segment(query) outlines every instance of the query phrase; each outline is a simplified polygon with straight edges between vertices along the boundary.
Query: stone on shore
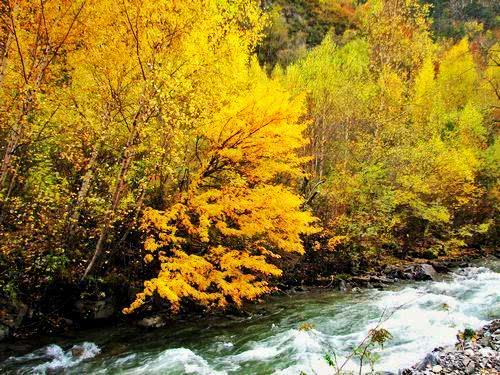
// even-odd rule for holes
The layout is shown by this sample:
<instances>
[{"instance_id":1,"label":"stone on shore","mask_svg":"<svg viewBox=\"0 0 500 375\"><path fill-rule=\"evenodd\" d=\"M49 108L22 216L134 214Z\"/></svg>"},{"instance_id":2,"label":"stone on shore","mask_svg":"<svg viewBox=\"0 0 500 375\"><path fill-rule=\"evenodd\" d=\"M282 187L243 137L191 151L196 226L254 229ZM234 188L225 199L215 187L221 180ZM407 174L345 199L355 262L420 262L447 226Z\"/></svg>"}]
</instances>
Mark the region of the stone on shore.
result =
<instances>
[{"instance_id":1,"label":"stone on shore","mask_svg":"<svg viewBox=\"0 0 500 375\"><path fill-rule=\"evenodd\" d=\"M500 374L500 319L492 322L474 333L474 337L468 339L460 338L456 345L443 348L437 348L431 353L426 356L423 361L415 365L411 368L399 370L399 374L412 375L453 374Z\"/></svg>"}]
</instances>

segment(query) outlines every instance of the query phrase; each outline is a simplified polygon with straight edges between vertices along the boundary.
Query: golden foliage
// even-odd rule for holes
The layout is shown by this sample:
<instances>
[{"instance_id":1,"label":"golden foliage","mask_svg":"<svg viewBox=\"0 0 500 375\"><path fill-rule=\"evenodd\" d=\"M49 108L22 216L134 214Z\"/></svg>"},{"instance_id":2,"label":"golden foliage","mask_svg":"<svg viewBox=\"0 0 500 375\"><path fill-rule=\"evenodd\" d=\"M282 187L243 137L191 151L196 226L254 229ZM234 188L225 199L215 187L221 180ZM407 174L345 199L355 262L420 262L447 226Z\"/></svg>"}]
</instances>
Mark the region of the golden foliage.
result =
<instances>
[{"instance_id":1,"label":"golden foliage","mask_svg":"<svg viewBox=\"0 0 500 375\"><path fill-rule=\"evenodd\" d=\"M279 276L281 271L265 259L278 256L278 252L303 252L301 235L314 232L312 214L301 209L303 201L293 190L294 182L302 176L301 165L305 160L296 153L305 143L302 134L306 126L298 120L303 113L303 96L292 97L275 81L268 78L255 61L249 59L247 44L252 44L255 34L247 32L243 34L236 30L221 30L224 37L231 41L231 54L226 62L230 72L224 71L219 79L224 83L214 92L204 93L205 118L188 133L194 141L193 149L186 158L193 161L186 165L185 176L173 205L162 211L151 208L144 212L142 227L148 234L144 249L157 255L161 268L157 278L146 282L144 291L126 312L130 312L142 305L147 297L156 292L171 303L173 309L178 310L183 299L191 299L205 306L225 307L229 302L239 305L245 300L252 300L271 290L267 282L268 276ZM191 105L196 105L198 98L193 96ZM236 72L230 65L239 67Z\"/></svg>"}]
</instances>

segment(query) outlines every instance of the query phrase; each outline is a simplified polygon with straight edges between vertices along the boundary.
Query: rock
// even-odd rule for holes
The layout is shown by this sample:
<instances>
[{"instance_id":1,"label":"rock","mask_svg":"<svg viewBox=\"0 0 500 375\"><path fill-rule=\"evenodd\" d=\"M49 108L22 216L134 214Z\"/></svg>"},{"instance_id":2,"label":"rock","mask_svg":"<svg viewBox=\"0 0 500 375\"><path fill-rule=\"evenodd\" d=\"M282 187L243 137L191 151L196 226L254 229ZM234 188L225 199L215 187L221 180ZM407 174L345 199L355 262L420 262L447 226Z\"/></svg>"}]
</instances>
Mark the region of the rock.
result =
<instances>
[{"instance_id":1,"label":"rock","mask_svg":"<svg viewBox=\"0 0 500 375\"><path fill-rule=\"evenodd\" d=\"M158 316L155 316L144 318L138 321L137 324L142 327L151 328L160 328L166 325L166 323L162 316L156 315Z\"/></svg>"},{"instance_id":2,"label":"rock","mask_svg":"<svg viewBox=\"0 0 500 375\"><path fill-rule=\"evenodd\" d=\"M401 269L395 266L387 265L389 266L386 266L383 272L389 278L394 280L395 279L400 279L402 274L402 273Z\"/></svg>"},{"instance_id":3,"label":"rock","mask_svg":"<svg viewBox=\"0 0 500 375\"><path fill-rule=\"evenodd\" d=\"M418 265L414 267L414 271L413 272L414 276L414 280L434 280L437 275L437 273L433 266L429 264L421 264L423 265Z\"/></svg>"},{"instance_id":4,"label":"rock","mask_svg":"<svg viewBox=\"0 0 500 375\"><path fill-rule=\"evenodd\" d=\"M403 274L402 272L401 279L406 280L413 280L414 278L414 274L411 272L404 272Z\"/></svg>"},{"instance_id":5,"label":"rock","mask_svg":"<svg viewBox=\"0 0 500 375\"><path fill-rule=\"evenodd\" d=\"M473 374L475 370L475 365L473 361L472 361L466 366L465 370L466 374Z\"/></svg>"},{"instance_id":6,"label":"rock","mask_svg":"<svg viewBox=\"0 0 500 375\"><path fill-rule=\"evenodd\" d=\"M423 361L419 363L416 367L417 370L422 371L428 368L430 368L438 364L439 364L439 359L434 353L430 353L428 354L427 354Z\"/></svg>"},{"instance_id":7,"label":"rock","mask_svg":"<svg viewBox=\"0 0 500 375\"><path fill-rule=\"evenodd\" d=\"M478 341L464 341L459 338L458 345L437 348L420 363L414 366L410 372L404 374L418 375L443 374L485 374L500 374L500 353L491 346L480 346L487 341L481 339L486 338L492 341L496 339L494 332L499 329L500 320L496 320L480 329L472 332ZM435 357L437 363L432 362Z\"/></svg>"},{"instance_id":8,"label":"rock","mask_svg":"<svg viewBox=\"0 0 500 375\"><path fill-rule=\"evenodd\" d=\"M433 280L437 276L437 272L431 264L415 264L406 267L402 269L393 266L389 266L385 268L384 273L387 277L392 279L415 280ZM383 280L383 282L388 282L387 280Z\"/></svg>"},{"instance_id":9,"label":"rock","mask_svg":"<svg viewBox=\"0 0 500 375\"><path fill-rule=\"evenodd\" d=\"M465 355L469 357L473 357L475 353L474 352L472 349L466 349L464 352Z\"/></svg>"},{"instance_id":10,"label":"rock","mask_svg":"<svg viewBox=\"0 0 500 375\"><path fill-rule=\"evenodd\" d=\"M74 323L71 319L67 318L62 318L61 320L61 324L64 326L69 327L73 325Z\"/></svg>"},{"instance_id":11,"label":"rock","mask_svg":"<svg viewBox=\"0 0 500 375\"><path fill-rule=\"evenodd\" d=\"M443 369L442 366L438 365L436 365L432 367L432 372L435 373L441 373Z\"/></svg>"},{"instance_id":12,"label":"rock","mask_svg":"<svg viewBox=\"0 0 500 375\"><path fill-rule=\"evenodd\" d=\"M0 325L0 341L2 341L8 338L10 333L10 330L8 326L1 324Z\"/></svg>"},{"instance_id":13,"label":"rock","mask_svg":"<svg viewBox=\"0 0 500 375\"><path fill-rule=\"evenodd\" d=\"M368 285L371 279L371 277L369 276L353 276L352 278L351 276L351 281L359 285L363 285L364 286Z\"/></svg>"},{"instance_id":14,"label":"rock","mask_svg":"<svg viewBox=\"0 0 500 375\"><path fill-rule=\"evenodd\" d=\"M450 267L449 263L445 262L441 262L435 261L437 262L430 262L430 263L438 273L446 273L450 272Z\"/></svg>"},{"instance_id":15,"label":"rock","mask_svg":"<svg viewBox=\"0 0 500 375\"><path fill-rule=\"evenodd\" d=\"M479 354L485 357L494 355L495 353L495 351L488 347L489 348L483 348L479 349Z\"/></svg>"},{"instance_id":16,"label":"rock","mask_svg":"<svg viewBox=\"0 0 500 375\"><path fill-rule=\"evenodd\" d=\"M98 320L107 319L111 317L115 314L116 310L115 301L111 298L107 298L107 299L95 301L87 300L80 300L75 303L75 309L78 314L84 319Z\"/></svg>"},{"instance_id":17,"label":"rock","mask_svg":"<svg viewBox=\"0 0 500 375\"><path fill-rule=\"evenodd\" d=\"M345 280L340 280L339 285L339 290L342 292L346 292L348 290Z\"/></svg>"},{"instance_id":18,"label":"rock","mask_svg":"<svg viewBox=\"0 0 500 375\"><path fill-rule=\"evenodd\" d=\"M384 276L371 276L370 279L371 282L375 282L387 284L392 283L394 283L394 280Z\"/></svg>"},{"instance_id":19,"label":"rock","mask_svg":"<svg viewBox=\"0 0 500 375\"><path fill-rule=\"evenodd\" d=\"M94 318L97 319L105 319L109 318L113 315L115 311L115 307L113 303L112 302L111 304L109 300L106 300L102 301L98 301L95 306L95 311Z\"/></svg>"},{"instance_id":20,"label":"rock","mask_svg":"<svg viewBox=\"0 0 500 375\"><path fill-rule=\"evenodd\" d=\"M477 343L481 346L484 347L489 347L491 343L491 339L488 337L485 336L480 339L479 339Z\"/></svg>"},{"instance_id":21,"label":"rock","mask_svg":"<svg viewBox=\"0 0 500 375\"><path fill-rule=\"evenodd\" d=\"M71 353L73 357L78 358L82 357L85 351L85 349L81 346L75 346L71 348Z\"/></svg>"},{"instance_id":22,"label":"rock","mask_svg":"<svg viewBox=\"0 0 500 375\"><path fill-rule=\"evenodd\" d=\"M59 366L55 367L50 367L46 369L45 374L48 375L55 375L64 374L65 372L65 368L62 366Z\"/></svg>"}]
</instances>

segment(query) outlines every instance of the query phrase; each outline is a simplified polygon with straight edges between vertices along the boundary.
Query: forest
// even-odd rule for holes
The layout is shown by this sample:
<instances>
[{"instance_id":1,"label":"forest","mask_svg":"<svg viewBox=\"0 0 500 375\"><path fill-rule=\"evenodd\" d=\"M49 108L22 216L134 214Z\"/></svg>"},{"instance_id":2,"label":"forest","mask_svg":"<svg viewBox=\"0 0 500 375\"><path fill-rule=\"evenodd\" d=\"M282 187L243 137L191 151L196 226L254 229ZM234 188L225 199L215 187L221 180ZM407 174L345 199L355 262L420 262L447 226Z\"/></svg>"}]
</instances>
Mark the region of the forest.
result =
<instances>
[{"instance_id":1,"label":"forest","mask_svg":"<svg viewBox=\"0 0 500 375\"><path fill-rule=\"evenodd\" d=\"M417 258L459 257L466 251L486 252L498 245L500 145L497 138L500 107L499 3L494 1L337 0L0 0L0 323L23 332L51 332L67 324L66 314L78 300L98 301L113 296L121 320L159 309L171 315L233 311L280 289L334 275L355 274L370 268ZM8 323L22 309L21 321Z\"/></svg>"}]
</instances>

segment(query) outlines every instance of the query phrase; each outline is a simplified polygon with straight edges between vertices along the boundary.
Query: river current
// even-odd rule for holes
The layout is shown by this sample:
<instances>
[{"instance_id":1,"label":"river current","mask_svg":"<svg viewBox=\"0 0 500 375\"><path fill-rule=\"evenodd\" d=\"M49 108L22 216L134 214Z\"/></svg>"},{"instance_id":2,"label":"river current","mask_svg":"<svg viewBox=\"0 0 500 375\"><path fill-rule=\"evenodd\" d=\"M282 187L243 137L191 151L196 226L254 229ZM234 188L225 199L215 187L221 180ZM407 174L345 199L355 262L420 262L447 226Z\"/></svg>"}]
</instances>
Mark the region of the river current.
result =
<instances>
[{"instance_id":1,"label":"river current","mask_svg":"<svg viewBox=\"0 0 500 375\"><path fill-rule=\"evenodd\" d=\"M475 329L500 316L500 261L490 259L477 266L459 269L437 281L398 283L385 290L366 289L358 293L341 293L333 291L317 291L271 298L263 305L253 306L248 317L222 317L193 322L180 322L164 328L148 331L134 327L118 327L75 332L69 336L51 338L52 342L27 354L11 357L0 364L0 373L25 374L63 373L68 374L257 374L333 374L325 359L325 354L336 355L340 363L383 317L381 326L391 333L392 337L380 352L380 359L376 365L376 370L393 372L416 363L435 347L453 344L456 340L457 331L469 327ZM359 364L349 360L344 370L357 369ZM307 331L300 327L305 323L309 323Z\"/></svg>"}]
</instances>

